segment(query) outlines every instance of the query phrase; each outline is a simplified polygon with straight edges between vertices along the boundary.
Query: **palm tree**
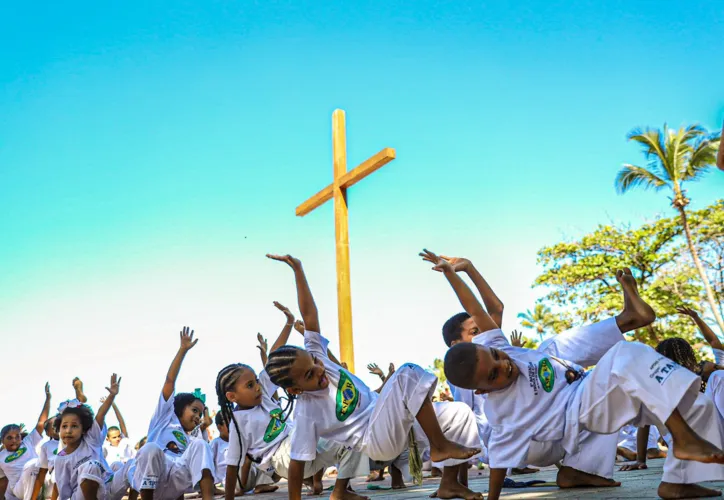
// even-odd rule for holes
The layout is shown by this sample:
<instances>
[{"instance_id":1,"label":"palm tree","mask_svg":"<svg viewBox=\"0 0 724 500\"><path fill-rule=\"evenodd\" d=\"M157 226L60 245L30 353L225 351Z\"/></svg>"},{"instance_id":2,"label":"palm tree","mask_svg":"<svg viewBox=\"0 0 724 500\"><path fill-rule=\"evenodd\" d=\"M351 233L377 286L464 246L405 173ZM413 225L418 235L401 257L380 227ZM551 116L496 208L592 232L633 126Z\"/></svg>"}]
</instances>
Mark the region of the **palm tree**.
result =
<instances>
[{"instance_id":1,"label":"palm tree","mask_svg":"<svg viewBox=\"0 0 724 500\"><path fill-rule=\"evenodd\" d=\"M554 327L555 319L550 308L540 303L535 305L533 312L528 310L524 313L519 313L517 317L521 319L521 326L528 328L535 329L542 342L545 331Z\"/></svg>"},{"instance_id":2,"label":"palm tree","mask_svg":"<svg viewBox=\"0 0 724 500\"><path fill-rule=\"evenodd\" d=\"M700 259L692 237L686 210L690 202L683 187L684 182L697 180L716 162L717 152L721 137L715 134L711 134L702 127L695 125L677 130L669 129L665 124L663 129L633 130L627 138L640 144L647 161L647 167L625 164L618 174L615 182L617 190L621 195L635 187L652 188L657 191L668 188L672 194L669 199L673 208L677 210L685 234L687 245L695 266L704 285L708 304L722 332L724 332L724 321L719 311L713 290Z\"/></svg>"}]
</instances>

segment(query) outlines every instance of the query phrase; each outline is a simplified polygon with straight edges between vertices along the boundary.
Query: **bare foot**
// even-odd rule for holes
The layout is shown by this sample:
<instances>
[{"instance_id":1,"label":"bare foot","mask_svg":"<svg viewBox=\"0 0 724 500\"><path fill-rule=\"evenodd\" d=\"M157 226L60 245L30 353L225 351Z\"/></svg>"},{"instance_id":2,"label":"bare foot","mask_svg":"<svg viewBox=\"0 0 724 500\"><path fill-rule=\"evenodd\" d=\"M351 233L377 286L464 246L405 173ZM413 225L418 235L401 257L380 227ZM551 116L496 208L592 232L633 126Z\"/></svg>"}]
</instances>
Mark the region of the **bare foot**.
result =
<instances>
[{"instance_id":1,"label":"bare foot","mask_svg":"<svg viewBox=\"0 0 724 500\"><path fill-rule=\"evenodd\" d=\"M718 497L722 495L721 491L707 488L694 484L678 484L663 482L661 482L658 489L658 496L664 499L702 498L711 497Z\"/></svg>"},{"instance_id":2,"label":"bare foot","mask_svg":"<svg viewBox=\"0 0 724 500\"><path fill-rule=\"evenodd\" d=\"M657 449L651 449L647 450L647 459L651 459L666 458L666 453L661 450Z\"/></svg>"},{"instance_id":3,"label":"bare foot","mask_svg":"<svg viewBox=\"0 0 724 500\"><path fill-rule=\"evenodd\" d=\"M375 482L382 481L384 480L383 471L372 470L366 480L366 482Z\"/></svg>"},{"instance_id":4,"label":"bare foot","mask_svg":"<svg viewBox=\"0 0 724 500\"><path fill-rule=\"evenodd\" d=\"M673 448L674 456L681 460L691 460L706 463L713 463L724 464L724 451L715 446L692 431L687 437L685 434L684 438L674 439Z\"/></svg>"},{"instance_id":5,"label":"bare foot","mask_svg":"<svg viewBox=\"0 0 724 500\"><path fill-rule=\"evenodd\" d=\"M512 474L514 475L518 475L533 474L539 472L539 469L528 467L524 467L526 468L513 468L512 470Z\"/></svg>"},{"instance_id":6,"label":"bare foot","mask_svg":"<svg viewBox=\"0 0 724 500\"><path fill-rule=\"evenodd\" d=\"M467 500L483 500L485 496L481 493L475 492L464 486L456 483L445 485L441 483L438 490L431 494L429 498L452 499L459 498Z\"/></svg>"},{"instance_id":7,"label":"bare foot","mask_svg":"<svg viewBox=\"0 0 724 500\"><path fill-rule=\"evenodd\" d=\"M556 481L559 488L603 487L617 487L622 484L616 481L591 474L566 466L562 466L559 470Z\"/></svg>"},{"instance_id":8,"label":"bare foot","mask_svg":"<svg viewBox=\"0 0 724 500\"><path fill-rule=\"evenodd\" d=\"M430 448L430 458L432 462L442 462L448 459L468 460L482 451L478 448L468 448L448 440L447 443L441 448Z\"/></svg>"},{"instance_id":9,"label":"bare foot","mask_svg":"<svg viewBox=\"0 0 724 500\"><path fill-rule=\"evenodd\" d=\"M624 309L616 318L617 324L622 333L638 329L650 324L656 319L656 315L654 311L639 295L636 281L629 268L624 268L623 270L619 270L616 275L616 279L621 285L624 297Z\"/></svg>"},{"instance_id":10,"label":"bare foot","mask_svg":"<svg viewBox=\"0 0 724 500\"><path fill-rule=\"evenodd\" d=\"M271 493L277 491L280 487L276 485L267 484L263 484L265 485L260 485L256 486L254 490L254 494L258 494Z\"/></svg>"},{"instance_id":11,"label":"bare foot","mask_svg":"<svg viewBox=\"0 0 724 500\"><path fill-rule=\"evenodd\" d=\"M315 474L313 477L307 478L303 481L303 484L308 487L311 491L310 495L320 495L323 491L323 485L322 480L319 474Z\"/></svg>"},{"instance_id":12,"label":"bare foot","mask_svg":"<svg viewBox=\"0 0 724 500\"><path fill-rule=\"evenodd\" d=\"M339 494L334 490L330 496L330 500L369 500L369 497L359 495L352 491L346 490L343 493Z\"/></svg>"},{"instance_id":13,"label":"bare foot","mask_svg":"<svg viewBox=\"0 0 724 500\"><path fill-rule=\"evenodd\" d=\"M406 487L403 476L401 471L392 464L389 469L391 478L391 486L393 490L405 489Z\"/></svg>"}]
</instances>

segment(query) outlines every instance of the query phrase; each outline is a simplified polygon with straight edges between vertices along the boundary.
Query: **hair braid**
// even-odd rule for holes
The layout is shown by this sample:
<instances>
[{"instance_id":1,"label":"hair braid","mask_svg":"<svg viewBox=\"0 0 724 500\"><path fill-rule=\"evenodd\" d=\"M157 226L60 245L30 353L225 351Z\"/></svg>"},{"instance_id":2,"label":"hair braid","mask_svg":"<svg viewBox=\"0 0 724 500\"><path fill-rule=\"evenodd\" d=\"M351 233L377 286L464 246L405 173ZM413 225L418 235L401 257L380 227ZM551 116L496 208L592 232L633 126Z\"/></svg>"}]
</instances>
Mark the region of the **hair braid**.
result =
<instances>
[{"instance_id":1,"label":"hair braid","mask_svg":"<svg viewBox=\"0 0 724 500\"><path fill-rule=\"evenodd\" d=\"M658 344L656 351L660 354L668 358L687 369L698 375L701 375L701 367L697 361L695 352L689 343L683 338L674 337L665 340ZM702 380L701 392L704 392L706 385Z\"/></svg>"},{"instance_id":2,"label":"hair braid","mask_svg":"<svg viewBox=\"0 0 724 500\"><path fill-rule=\"evenodd\" d=\"M226 396L226 391L233 388L243 370L250 368L246 365L238 363L226 366L218 373L215 387L222 417L226 421L227 426L232 422L236 430L240 453L243 447L240 429L233 413L233 404ZM241 465L243 458L240 454L237 464L237 481L242 491L245 489L241 477Z\"/></svg>"},{"instance_id":3,"label":"hair braid","mask_svg":"<svg viewBox=\"0 0 724 500\"><path fill-rule=\"evenodd\" d=\"M269 354L267 364L265 369L272 383L277 386L283 389L288 402L286 406L282 411L284 416L281 422L286 422L292 412L296 396L286 391L295 384L290 373L292 365L296 359L299 352L304 350L295 346L285 345Z\"/></svg>"}]
</instances>

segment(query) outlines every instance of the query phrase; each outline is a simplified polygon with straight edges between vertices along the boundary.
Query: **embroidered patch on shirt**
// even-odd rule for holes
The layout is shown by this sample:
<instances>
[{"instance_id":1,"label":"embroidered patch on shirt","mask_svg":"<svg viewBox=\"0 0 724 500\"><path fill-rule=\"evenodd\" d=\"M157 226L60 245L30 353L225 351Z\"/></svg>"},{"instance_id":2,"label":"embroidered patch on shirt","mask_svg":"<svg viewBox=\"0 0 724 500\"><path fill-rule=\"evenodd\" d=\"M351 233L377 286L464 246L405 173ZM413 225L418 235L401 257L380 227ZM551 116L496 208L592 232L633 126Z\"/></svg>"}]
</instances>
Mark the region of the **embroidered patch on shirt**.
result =
<instances>
[{"instance_id":1,"label":"embroidered patch on shirt","mask_svg":"<svg viewBox=\"0 0 724 500\"><path fill-rule=\"evenodd\" d=\"M340 378L336 398L336 417L341 422L345 421L354 411L359 401L360 393L349 376L344 371L340 370Z\"/></svg>"},{"instance_id":2,"label":"embroidered patch on shirt","mask_svg":"<svg viewBox=\"0 0 724 500\"><path fill-rule=\"evenodd\" d=\"M680 365L673 362L664 357L661 357L655 362L651 365L650 370L651 371L650 378L654 379L661 385L663 385L669 377L676 369L680 368Z\"/></svg>"},{"instance_id":3,"label":"embroidered patch on shirt","mask_svg":"<svg viewBox=\"0 0 724 500\"><path fill-rule=\"evenodd\" d=\"M183 447L187 447L187 438L185 434L179 431L175 430L171 432L177 440Z\"/></svg>"},{"instance_id":4,"label":"embroidered patch on shirt","mask_svg":"<svg viewBox=\"0 0 724 500\"><path fill-rule=\"evenodd\" d=\"M538 364L538 376L541 382L542 387L545 392L550 393L554 387L555 379L555 374L552 365L548 359L549 358L542 358Z\"/></svg>"},{"instance_id":5,"label":"embroidered patch on shirt","mask_svg":"<svg viewBox=\"0 0 724 500\"><path fill-rule=\"evenodd\" d=\"M270 412L271 419L266 429L263 439L265 443L269 443L275 440L286 427L286 423L282 421L283 414L281 409L275 409Z\"/></svg>"},{"instance_id":6,"label":"embroidered patch on shirt","mask_svg":"<svg viewBox=\"0 0 724 500\"><path fill-rule=\"evenodd\" d=\"M10 463L16 460L25 454L27 450L27 448L23 447L21 448L20 448L15 452L7 456L5 460L5 463Z\"/></svg>"}]
</instances>

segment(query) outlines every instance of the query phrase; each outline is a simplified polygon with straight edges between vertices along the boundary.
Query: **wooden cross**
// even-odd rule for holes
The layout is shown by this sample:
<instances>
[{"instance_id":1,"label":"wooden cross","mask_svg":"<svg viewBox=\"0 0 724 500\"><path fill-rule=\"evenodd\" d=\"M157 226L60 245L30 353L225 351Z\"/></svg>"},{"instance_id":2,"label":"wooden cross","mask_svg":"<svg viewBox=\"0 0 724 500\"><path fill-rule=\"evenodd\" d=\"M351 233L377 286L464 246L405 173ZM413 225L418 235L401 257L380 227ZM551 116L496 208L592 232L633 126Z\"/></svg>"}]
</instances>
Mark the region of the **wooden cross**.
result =
<instances>
[{"instance_id":1,"label":"wooden cross","mask_svg":"<svg viewBox=\"0 0 724 500\"><path fill-rule=\"evenodd\" d=\"M354 373L354 353L352 325L349 242L348 229L348 210L346 190L373 172L396 158L395 149L386 148L366 160L350 171L347 171L345 115L343 110L338 109L333 112L332 119L333 163L333 182L296 208L296 215L302 217L329 200L334 198L337 280L338 314L340 346L340 361L346 363L350 371Z\"/></svg>"}]
</instances>

